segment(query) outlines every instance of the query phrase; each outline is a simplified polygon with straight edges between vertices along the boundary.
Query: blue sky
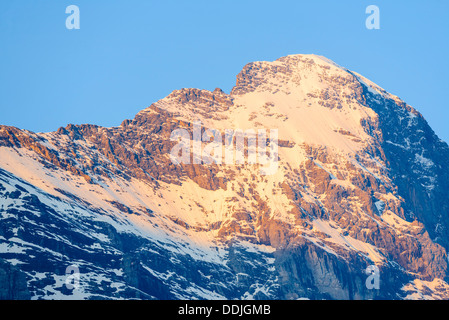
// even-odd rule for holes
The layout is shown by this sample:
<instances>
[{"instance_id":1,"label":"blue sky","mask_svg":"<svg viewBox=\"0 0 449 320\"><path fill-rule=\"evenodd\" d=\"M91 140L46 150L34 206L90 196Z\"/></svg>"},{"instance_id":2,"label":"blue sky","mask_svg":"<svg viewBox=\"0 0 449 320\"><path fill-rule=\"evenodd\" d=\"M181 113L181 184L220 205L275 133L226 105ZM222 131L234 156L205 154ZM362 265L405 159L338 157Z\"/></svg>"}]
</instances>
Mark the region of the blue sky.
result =
<instances>
[{"instance_id":1,"label":"blue sky","mask_svg":"<svg viewBox=\"0 0 449 320\"><path fill-rule=\"evenodd\" d=\"M273 60L285 55L299 53L313 53L326 56L337 63L362 74L419 110L442 139L449 142L449 114L447 101L449 65L449 0L407 1L350 0L334 1L281 1L246 0L212 1L159 1L141 0L115 1L93 0L0 0L0 123L39 132L55 130L70 123L91 123L106 126L115 126L176 89L192 87L212 90L218 86L228 93L235 83L235 77L245 64L252 61ZM66 17L65 8L72 3L80 8L81 30L67 30L65 24ZM380 30L368 30L365 26L365 8L372 3L380 8Z\"/></svg>"}]
</instances>

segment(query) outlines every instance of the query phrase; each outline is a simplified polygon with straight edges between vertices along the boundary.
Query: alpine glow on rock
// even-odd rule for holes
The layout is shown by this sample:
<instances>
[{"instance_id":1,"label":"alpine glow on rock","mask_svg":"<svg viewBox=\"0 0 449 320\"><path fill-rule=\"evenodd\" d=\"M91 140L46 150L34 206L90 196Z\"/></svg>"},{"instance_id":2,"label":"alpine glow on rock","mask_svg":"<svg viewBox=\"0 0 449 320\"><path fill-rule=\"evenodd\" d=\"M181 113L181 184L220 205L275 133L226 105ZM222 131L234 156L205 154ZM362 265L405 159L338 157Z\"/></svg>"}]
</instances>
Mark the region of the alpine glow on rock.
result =
<instances>
[{"instance_id":1,"label":"alpine glow on rock","mask_svg":"<svg viewBox=\"0 0 449 320\"><path fill-rule=\"evenodd\" d=\"M0 125L0 298L7 299L285 299L449 299L447 255L449 244L449 146L437 137L419 112L362 76L317 55L290 55L271 62L248 63L237 76L237 83L228 95L218 88L213 91L194 89L177 90L116 127L106 128L94 125L71 125L49 133L37 133ZM266 130L267 148L256 156L276 157L276 171L262 175L260 162L204 161L195 161L209 144L205 139L193 139L195 122L202 124L202 133L213 128L214 156L225 149L225 130ZM173 162L169 154L178 142L170 138L177 129L185 130L189 162ZM244 155L250 154L250 136L242 145ZM277 130L277 140L269 140L269 130Z\"/></svg>"}]
</instances>

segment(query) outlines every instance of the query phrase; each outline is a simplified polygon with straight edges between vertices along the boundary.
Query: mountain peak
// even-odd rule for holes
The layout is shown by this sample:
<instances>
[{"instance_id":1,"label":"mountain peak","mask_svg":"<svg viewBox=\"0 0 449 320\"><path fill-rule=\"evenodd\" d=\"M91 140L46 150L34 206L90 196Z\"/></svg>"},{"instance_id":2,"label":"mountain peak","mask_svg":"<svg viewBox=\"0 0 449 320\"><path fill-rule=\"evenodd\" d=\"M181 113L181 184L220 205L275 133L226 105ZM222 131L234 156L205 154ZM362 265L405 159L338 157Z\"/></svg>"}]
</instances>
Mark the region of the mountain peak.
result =
<instances>
[{"instance_id":1,"label":"mountain peak","mask_svg":"<svg viewBox=\"0 0 449 320\"><path fill-rule=\"evenodd\" d=\"M323 82L321 75L347 77L351 75L343 68L326 58L310 54L306 55L300 54L295 54L282 57L274 61L260 61L248 63L237 76L236 86L232 89L231 94L238 95L255 91L276 91L276 88L283 87L284 91L288 87L293 88L301 85L301 79L307 79L308 85L318 85Z\"/></svg>"},{"instance_id":2,"label":"mountain peak","mask_svg":"<svg viewBox=\"0 0 449 320\"><path fill-rule=\"evenodd\" d=\"M218 88L212 91L190 88L175 90L118 127L107 128L91 125L71 125L51 133L34 133L0 125L0 256L0 269L16 272L14 277L0 279L3 288L20 287L24 296L35 298L69 297L73 292L50 285L62 283L61 266L71 260L79 263L83 273L82 297L186 299L228 298L293 299L304 297L320 299L392 299L412 297L426 286L432 297L448 297L449 287L443 280L448 277L447 252L449 245L449 170L449 147L439 140L425 121L414 109L362 76L317 55L289 55L270 62L263 61L248 63L237 76L236 85L228 95ZM261 139L277 150L258 149L257 158L275 155L276 169L269 177L260 173L261 164L248 161L205 162L203 155L214 146L214 159L224 147L223 134L239 131L275 131L279 139ZM172 151L181 145L171 137L179 128L184 135L181 146L187 146L188 161L176 163L171 160ZM365 286L366 270L379 270L383 278L381 290L372 290ZM214 142L193 139L198 119L204 128L214 129ZM255 147L243 141L243 155L248 155ZM101 283L114 283L114 288L97 286ZM20 284L9 283L10 279L22 279Z\"/></svg>"}]
</instances>

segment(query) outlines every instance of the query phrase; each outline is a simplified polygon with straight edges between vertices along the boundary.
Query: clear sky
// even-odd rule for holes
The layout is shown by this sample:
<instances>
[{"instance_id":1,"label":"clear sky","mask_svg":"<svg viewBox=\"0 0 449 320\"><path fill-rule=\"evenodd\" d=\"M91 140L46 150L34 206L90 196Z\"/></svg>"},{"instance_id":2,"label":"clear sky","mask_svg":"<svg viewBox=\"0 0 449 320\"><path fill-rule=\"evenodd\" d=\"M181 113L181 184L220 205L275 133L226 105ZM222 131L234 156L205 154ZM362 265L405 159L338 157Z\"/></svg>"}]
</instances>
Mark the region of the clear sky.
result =
<instances>
[{"instance_id":1,"label":"clear sky","mask_svg":"<svg viewBox=\"0 0 449 320\"><path fill-rule=\"evenodd\" d=\"M449 142L449 115L447 97L449 90L449 0L408 1L354 0L275 1L249 0L208 1L92 0L0 0L0 123L39 132L55 130L70 123L89 123L107 126L117 126L125 119L133 118L137 112L169 94L172 90L189 87L213 90L218 86L228 93L235 84L235 77L245 64L252 61L273 60L289 54L308 53L323 55L343 66L362 74L390 92L397 95L422 113L439 136ZM366 7L373 4L380 8L380 30L369 30L365 27ZM80 30L66 29L66 6L74 4L80 8Z\"/></svg>"}]
</instances>

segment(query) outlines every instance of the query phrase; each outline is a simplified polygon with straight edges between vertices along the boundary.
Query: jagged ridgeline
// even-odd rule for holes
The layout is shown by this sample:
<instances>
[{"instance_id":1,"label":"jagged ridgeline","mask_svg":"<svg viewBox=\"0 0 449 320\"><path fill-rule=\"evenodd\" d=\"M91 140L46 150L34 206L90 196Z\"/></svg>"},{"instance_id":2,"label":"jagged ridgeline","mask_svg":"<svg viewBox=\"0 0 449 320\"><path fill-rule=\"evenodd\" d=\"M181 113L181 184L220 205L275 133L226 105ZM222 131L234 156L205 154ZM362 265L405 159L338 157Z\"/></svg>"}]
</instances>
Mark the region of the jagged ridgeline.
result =
<instances>
[{"instance_id":1,"label":"jagged ridgeline","mask_svg":"<svg viewBox=\"0 0 449 320\"><path fill-rule=\"evenodd\" d=\"M106 128L94 125L71 125L49 133L37 133L0 125L0 299L293 299L449 299L447 252L449 244L449 169L449 146L437 137L418 111L362 76L316 55L292 55L270 62L250 62L237 76L237 82L229 95L220 90L180 89L143 110L117 127ZM201 136L213 129L224 145L227 130L277 130L278 140L267 143L275 148L262 153L277 159L276 171L262 175L259 163L225 163L193 161L209 145L203 140L194 140L195 123L201 123ZM187 145L192 148L188 162L173 162L170 154L176 143L171 134L178 129L185 129ZM367 284L367 270L378 270L379 282L374 287ZM243 155L250 155L248 139L243 147Z\"/></svg>"}]
</instances>

